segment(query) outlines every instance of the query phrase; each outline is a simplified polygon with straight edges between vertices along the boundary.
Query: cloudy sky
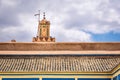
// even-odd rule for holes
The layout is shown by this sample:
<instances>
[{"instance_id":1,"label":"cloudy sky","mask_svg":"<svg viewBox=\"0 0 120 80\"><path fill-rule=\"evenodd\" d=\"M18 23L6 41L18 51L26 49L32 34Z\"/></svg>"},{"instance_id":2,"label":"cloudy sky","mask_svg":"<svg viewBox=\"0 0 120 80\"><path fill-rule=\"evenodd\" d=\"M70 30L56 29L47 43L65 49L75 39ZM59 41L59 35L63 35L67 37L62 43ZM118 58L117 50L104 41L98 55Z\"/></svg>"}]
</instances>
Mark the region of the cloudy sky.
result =
<instances>
[{"instance_id":1,"label":"cloudy sky","mask_svg":"<svg viewBox=\"0 0 120 80\"><path fill-rule=\"evenodd\" d=\"M43 12L46 12L46 16L47 20L50 20L51 24L51 36L55 37L57 42L64 42L68 41L73 42L114 42L112 41L119 42L120 40L120 0L0 0L0 42L4 42L9 41L12 39L15 39L20 42L30 42L32 41L32 37L36 36L37 32L37 26L38 22L37 17L34 16L34 14L38 13L38 10L41 10L41 20L43 17Z\"/></svg>"}]
</instances>

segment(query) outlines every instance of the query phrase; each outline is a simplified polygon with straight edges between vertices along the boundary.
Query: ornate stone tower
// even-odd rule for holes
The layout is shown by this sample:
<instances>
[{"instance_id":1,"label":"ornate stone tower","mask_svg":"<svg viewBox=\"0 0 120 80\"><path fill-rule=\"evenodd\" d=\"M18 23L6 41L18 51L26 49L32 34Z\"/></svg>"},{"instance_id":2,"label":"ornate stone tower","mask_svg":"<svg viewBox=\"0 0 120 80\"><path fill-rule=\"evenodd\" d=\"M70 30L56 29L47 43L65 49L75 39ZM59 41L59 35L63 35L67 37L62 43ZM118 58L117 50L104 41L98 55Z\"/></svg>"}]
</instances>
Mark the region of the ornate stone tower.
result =
<instances>
[{"instance_id":1,"label":"ornate stone tower","mask_svg":"<svg viewBox=\"0 0 120 80\"><path fill-rule=\"evenodd\" d=\"M47 21L45 17L45 13L44 12L43 18L40 22L39 20L38 29L37 36L32 38L34 39L31 41L36 42L55 42L55 38L52 38L50 35L50 21ZM39 13L39 15L40 15L40 14Z\"/></svg>"}]
</instances>

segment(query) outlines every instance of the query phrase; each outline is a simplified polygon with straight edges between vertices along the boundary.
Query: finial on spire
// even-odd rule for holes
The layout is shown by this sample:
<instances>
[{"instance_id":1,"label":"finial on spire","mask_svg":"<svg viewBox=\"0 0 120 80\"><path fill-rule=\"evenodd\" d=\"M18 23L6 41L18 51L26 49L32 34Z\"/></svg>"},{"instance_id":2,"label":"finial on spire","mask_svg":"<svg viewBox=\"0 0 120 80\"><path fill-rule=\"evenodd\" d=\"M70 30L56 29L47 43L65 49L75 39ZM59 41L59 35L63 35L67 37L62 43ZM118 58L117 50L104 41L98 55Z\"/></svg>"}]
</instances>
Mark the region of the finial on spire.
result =
<instances>
[{"instance_id":1,"label":"finial on spire","mask_svg":"<svg viewBox=\"0 0 120 80\"><path fill-rule=\"evenodd\" d=\"M45 12L43 12L43 19L47 19L45 17Z\"/></svg>"}]
</instances>

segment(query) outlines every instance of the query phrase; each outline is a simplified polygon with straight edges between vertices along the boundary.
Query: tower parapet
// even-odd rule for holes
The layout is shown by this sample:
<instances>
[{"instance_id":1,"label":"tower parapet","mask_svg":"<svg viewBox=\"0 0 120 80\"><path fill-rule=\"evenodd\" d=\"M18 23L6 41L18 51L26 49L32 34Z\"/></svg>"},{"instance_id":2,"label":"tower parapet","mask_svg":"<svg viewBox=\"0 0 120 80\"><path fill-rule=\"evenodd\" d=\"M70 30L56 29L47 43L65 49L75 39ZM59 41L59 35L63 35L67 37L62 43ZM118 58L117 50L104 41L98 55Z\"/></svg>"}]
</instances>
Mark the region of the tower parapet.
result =
<instances>
[{"instance_id":1,"label":"tower parapet","mask_svg":"<svg viewBox=\"0 0 120 80\"><path fill-rule=\"evenodd\" d=\"M46 20L45 14L44 12L43 18L40 22L39 20L38 29L37 36L35 38L34 36L32 42L55 42L55 38L52 38L50 35L50 21Z\"/></svg>"}]
</instances>

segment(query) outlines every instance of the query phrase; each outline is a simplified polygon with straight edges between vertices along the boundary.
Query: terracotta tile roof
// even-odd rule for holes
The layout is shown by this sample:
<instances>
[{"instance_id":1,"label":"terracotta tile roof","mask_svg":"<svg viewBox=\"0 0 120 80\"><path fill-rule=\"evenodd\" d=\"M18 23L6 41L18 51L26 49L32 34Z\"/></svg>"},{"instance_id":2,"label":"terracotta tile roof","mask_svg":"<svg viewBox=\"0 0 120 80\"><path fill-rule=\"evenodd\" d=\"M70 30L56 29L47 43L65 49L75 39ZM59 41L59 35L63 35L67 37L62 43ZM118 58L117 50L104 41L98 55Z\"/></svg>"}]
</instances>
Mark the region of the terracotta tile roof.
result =
<instances>
[{"instance_id":1,"label":"terracotta tile roof","mask_svg":"<svg viewBox=\"0 0 120 80\"><path fill-rule=\"evenodd\" d=\"M43 71L52 72L62 72L66 71L73 72L99 72L110 71L114 68L119 64L120 64L120 56L59 56L61 55L53 56L45 56L41 55L43 56L37 55L38 56L29 55L23 56L19 55L5 56L1 55L0 58L0 72L45 72Z\"/></svg>"}]
</instances>

